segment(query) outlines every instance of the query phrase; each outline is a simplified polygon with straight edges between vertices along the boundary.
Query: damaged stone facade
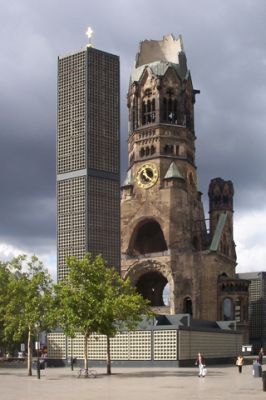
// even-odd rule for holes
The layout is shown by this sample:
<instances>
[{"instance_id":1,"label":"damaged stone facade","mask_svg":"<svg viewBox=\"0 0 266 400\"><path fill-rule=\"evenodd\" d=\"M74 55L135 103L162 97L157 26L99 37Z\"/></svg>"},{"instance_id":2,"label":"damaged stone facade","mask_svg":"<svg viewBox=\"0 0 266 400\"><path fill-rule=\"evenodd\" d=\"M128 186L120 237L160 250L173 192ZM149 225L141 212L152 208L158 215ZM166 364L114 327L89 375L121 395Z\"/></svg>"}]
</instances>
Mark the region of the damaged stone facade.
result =
<instances>
[{"instance_id":1,"label":"damaged stone facade","mask_svg":"<svg viewBox=\"0 0 266 400\"><path fill-rule=\"evenodd\" d=\"M232 182L217 178L212 180L209 187L209 221L205 217L201 195L197 183L197 168L195 162L195 150L194 109L195 99L199 91L194 89L181 37L175 38L170 35L164 37L162 41L148 40L140 43L140 47L130 79L127 101L129 114L128 159L128 172L122 188L121 210L122 276L129 277L140 293L149 300L157 313L167 314L188 313L197 319L214 320L236 320L239 328L246 328L248 320L248 289L249 281L237 279L235 274L236 260L235 245L233 235L233 199L234 191ZM163 296L166 285L169 289L169 302L165 302Z\"/></svg>"}]
</instances>

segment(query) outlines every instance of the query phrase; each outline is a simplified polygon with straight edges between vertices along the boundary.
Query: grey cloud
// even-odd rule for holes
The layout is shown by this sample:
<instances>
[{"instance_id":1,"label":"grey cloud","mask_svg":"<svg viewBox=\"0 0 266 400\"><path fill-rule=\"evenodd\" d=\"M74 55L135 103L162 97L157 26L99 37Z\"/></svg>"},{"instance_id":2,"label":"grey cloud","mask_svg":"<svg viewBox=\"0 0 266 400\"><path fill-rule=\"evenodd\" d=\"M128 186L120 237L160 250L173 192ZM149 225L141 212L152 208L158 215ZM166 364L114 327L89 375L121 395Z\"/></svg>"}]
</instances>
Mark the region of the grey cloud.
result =
<instances>
[{"instance_id":1,"label":"grey cloud","mask_svg":"<svg viewBox=\"0 0 266 400\"><path fill-rule=\"evenodd\" d=\"M121 69L121 174L124 178L127 165L127 119L126 96L129 76L138 49L139 41L146 39L161 39L164 34L182 34L194 85L202 93L197 97L196 107L197 162L200 186L206 200L209 180L217 176L232 180L236 189L235 206L241 211L261 207L254 193L258 192L260 199L265 199L265 159L266 92L265 88L266 76L265 28L266 9L264 0L233 0L225 3L218 0L181 1L171 0L153 2L112 0L66 2L62 0L23 0L15 0L1 5L0 28L1 41L0 82L0 240L26 247L35 253L38 249L54 248L55 240L55 156L57 56L81 48L86 44L85 30L90 24L96 32L93 40L96 47L120 56Z\"/></svg>"}]
</instances>

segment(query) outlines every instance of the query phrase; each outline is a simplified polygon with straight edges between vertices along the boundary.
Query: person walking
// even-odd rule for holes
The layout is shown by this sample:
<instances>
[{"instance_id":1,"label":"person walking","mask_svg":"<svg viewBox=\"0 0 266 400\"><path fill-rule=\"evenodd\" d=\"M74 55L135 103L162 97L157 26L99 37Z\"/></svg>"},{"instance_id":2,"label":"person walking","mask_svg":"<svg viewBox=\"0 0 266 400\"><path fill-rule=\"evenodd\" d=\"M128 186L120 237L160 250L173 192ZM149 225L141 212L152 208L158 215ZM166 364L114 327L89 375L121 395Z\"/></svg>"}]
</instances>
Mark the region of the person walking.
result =
<instances>
[{"instance_id":1,"label":"person walking","mask_svg":"<svg viewBox=\"0 0 266 400\"><path fill-rule=\"evenodd\" d=\"M258 361L260 364L261 366L263 363L263 361L264 351L262 346L258 354Z\"/></svg>"},{"instance_id":2,"label":"person walking","mask_svg":"<svg viewBox=\"0 0 266 400\"><path fill-rule=\"evenodd\" d=\"M198 353L195 363L198 367L198 376L201 377L205 377L206 373L206 366L203 356L202 357L201 353Z\"/></svg>"},{"instance_id":3,"label":"person walking","mask_svg":"<svg viewBox=\"0 0 266 400\"><path fill-rule=\"evenodd\" d=\"M236 362L236 366L238 366L239 373L242 373L242 367L244 364L244 359L242 355L239 355L237 358Z\"/></svg>"}]
</instances>

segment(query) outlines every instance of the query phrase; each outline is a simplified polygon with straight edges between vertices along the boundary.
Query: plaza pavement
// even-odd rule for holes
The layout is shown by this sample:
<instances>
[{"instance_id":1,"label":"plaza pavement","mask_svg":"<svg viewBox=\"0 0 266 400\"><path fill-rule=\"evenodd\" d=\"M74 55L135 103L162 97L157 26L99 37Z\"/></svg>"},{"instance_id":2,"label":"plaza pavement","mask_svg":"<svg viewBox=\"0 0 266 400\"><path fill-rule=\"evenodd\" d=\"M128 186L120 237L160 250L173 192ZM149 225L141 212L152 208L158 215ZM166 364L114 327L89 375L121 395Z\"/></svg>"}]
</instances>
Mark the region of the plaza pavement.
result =
<instances>
[{"instance_id":1,"label":"plaza pavement","mask_svg":"<svg viewBox=\"0 0 266 400\"><path fill-rule=\"evenodd\" d=\"M197 377L197 368L112 368L112 376L106 376L104 368L97 368L98 375L96 379L77 379L77 369L72 372L69 368L48 368L41 372L41 380L37 379L35 370L32 377L28 377L26 369L0 368L0 400L124 400L171 400L175 399L190 400L239 400L247 400L266 399L266 393L262 389L262 378L253 378L251 365L245 365L241 375L235 366L212 366L208 368L208 375L204 378Z\"/></svg>"}]
</instances>

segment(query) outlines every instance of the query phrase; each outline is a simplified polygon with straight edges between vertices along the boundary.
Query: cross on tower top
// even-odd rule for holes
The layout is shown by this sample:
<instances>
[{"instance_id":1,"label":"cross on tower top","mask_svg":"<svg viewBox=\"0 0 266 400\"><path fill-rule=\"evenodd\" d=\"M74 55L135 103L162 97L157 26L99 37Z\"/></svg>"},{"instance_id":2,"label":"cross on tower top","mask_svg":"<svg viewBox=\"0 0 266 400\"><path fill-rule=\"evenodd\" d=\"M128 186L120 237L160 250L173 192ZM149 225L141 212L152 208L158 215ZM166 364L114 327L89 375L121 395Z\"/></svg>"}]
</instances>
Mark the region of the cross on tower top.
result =
<instances>
[{"instance_id":1,"label":"cross on tower top","mask_svg":"<svg viewBox=\"0 0 266 400\"><path fill-rule=\"evenodd\" d=\"M93 31L91 27L88 27L86 33L87 36L89 40L89 44L88 42L87 47L92 47L91 39L94 32Z\"/></svg>"}]
</instances>

